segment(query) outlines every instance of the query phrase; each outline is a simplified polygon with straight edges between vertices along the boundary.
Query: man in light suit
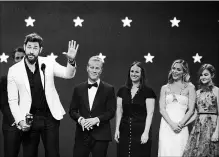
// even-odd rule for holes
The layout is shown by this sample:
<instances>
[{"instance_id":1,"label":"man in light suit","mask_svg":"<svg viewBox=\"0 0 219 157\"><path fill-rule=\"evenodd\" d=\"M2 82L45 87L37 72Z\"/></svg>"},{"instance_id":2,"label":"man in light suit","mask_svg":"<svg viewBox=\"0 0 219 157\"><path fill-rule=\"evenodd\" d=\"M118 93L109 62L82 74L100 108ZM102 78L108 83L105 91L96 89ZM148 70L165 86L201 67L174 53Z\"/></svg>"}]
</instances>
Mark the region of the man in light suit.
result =
<instances>
[{"instance_id":1,"label":"man in light suit","mask_svg":"<svg viewBox=\"0 0 219 157\"><path fill-rule=\"evenodd\" d=\"M37 157L38 153L38 147L41 137L44 145L46 157L59 157L59 129L60 121L65 113L64 109L61 103L57 92L55 88L54 81L54 76L69 79L74 77L76 70L75 61L75 57L77 53L78 46L74 40L70 41L67 54L64 52L68 59L67 66L65 67L57 63L54 59L47 57L42 57L38 56L42 50L42 44L43 40L36 32L31 34L27 35L24 41L25 58L21 61L10 68L8 74L8 99L10 108L13 116L15 120L14 124L23 131L23 151L24 157ZM31 127L28 123L27 125L25 116L29 113L33 115L33 121Z\"/></svg>"},{"instance_id":2,"label":"man in light suit","mask_svg":"<svg viewBox=\"0 0 219 157\"><path fill-rule=\"evenodd\" d=\"M0 87L0 110L2 111L3 117L2 128L4 139L4 157L18 157L19 152L22 139L21 129L20 131L15 125L11 126L14 122L14 118L12 114L8 103L7 86L7 76L3 76L2 78L1 76ZM25 55L25 51L24 51L23 47L17 47L12 53L13 64L17 63L22 60Z\"/></svg>"},{"instance_id":3,"label":"man in light suit","mask_svg":"<svg viewBox=\"0 0 219 157\"><path fill-rule=\"evenodd\" d=\"M71 118L76 121L76 125L75 140L74 148L73 157L88 157L91 152L93 157L104 157L107 155L107 151L108 145L111 140L111 134L110 121L114 116L116 108L116 98L115 96L114 87L100 80L100 76L102 72L103 66L103 62L98 56L94 56L89 59L87 67L88 77L88 81L82 83L76 86L73 93L72 100L70 107L69 113Z\"/></svg>"}]
</instances>

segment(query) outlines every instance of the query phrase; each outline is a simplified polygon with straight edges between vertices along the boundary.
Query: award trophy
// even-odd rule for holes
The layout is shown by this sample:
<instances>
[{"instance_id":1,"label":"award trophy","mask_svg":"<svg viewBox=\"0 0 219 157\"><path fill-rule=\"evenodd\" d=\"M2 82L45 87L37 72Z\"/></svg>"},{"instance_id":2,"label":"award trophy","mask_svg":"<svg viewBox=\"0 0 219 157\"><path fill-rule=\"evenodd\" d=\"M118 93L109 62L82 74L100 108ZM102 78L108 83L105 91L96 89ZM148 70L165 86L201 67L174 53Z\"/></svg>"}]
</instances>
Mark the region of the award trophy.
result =
<instances>
[{"instance_id":1,"label":"award trophy","mask_svg":"<svg viewBox=\"0 0 219 157\"><path fill-rule=\"evenodd\" d=\"M33 121L33 115L29 113L27 113L25 117L26 121L26 124L31 126Z\"/></svg>"}]
</instances>

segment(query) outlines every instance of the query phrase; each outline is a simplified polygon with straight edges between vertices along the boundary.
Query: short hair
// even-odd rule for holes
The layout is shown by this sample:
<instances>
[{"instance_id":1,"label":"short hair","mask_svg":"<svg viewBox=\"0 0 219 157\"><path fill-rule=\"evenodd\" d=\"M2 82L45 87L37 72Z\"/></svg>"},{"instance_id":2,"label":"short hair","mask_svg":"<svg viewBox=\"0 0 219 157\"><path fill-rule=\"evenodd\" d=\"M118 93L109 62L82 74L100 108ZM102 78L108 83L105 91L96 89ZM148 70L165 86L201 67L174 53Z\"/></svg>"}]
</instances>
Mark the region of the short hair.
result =
<instances>
[{"instance_id":1,"label":"short hair","mask_svg":"<svg viewBox=\"0 0 219 157\"><path fill-rule=\"evenodd\" d=\"M201 66L198 71L198 89L202 88L204 84L200 81L200 77L202 73L204 70L208 70L213 78L215 77L216 73L216 71L213 65L209 64L205 64L201 65ZM214 84L215 83L211 82L214 83L208 86L212 86L210 88L212 87L212 89Z\"/></svg>"},{"instance_id":2,"label":"short hair","mask_svg":"<svg viewBox=\"0 0 219 157\"><path fill-rule=\"evenodd\" d=\"M96 61L101 62L102 66L102 69L104 64L104 63L102 59L98 56L97 55L95 56L90 57L89 61L88 60L88 65L86 66L89 66L89 62L91 61Z\"/></svg>"},{"instance_id":3,"label":"short hair","mask_svg":"<svg viewBox=\"0 0 219 157\"><path fill-rule=\"evenodd\" d=\"M173 77L172 76L172 69L174 65L178 63L181 64L184 74L183 75L182 81L185 82L190 82L190 77L188 64L185 60L181 59L178 59L176 60L172 63L171 68L168 75L168 83L172 84L174 81Z\"/></svg>"},{"instance_id":4,"label":"short hair","mask_svg":"<svg viewBox=\"0 0 219 157\"><path fill-rule=\"evenodd\" d=\"M24 48L22 47L17 47L17 48L13 50L11 55L12 59L15 59L15 53L17 52L21 52L25 54Z\"/></svg>"},{"instance_id":5,"label":"short hair","mask_svg":"<svg viewBox=\"0 0 219 157\"><path fill-rule=\"evenodd\" d=\"M127 79L125 84L127 88L131 89L133 84L132 85L132 81L130 77L130 73L131 69L134 65L138 66L141 70L141 74L140 81L139 89L141 89L145 87L146 83L146 72L144 68L142 63L138 61L134 61L130 66L128 72Z\"/></svg>"},{"instance_id":6,"label":"short hair","mask_svg":"<svg viewBox=\"0 0 219 157\"><path fill-rule=\"evenodd\" d=\"M40 47L42 47L43 43L43 40L41 36L36 33L32 33L28 35L25 37L24 43L25 45L29 42L38 42Z\"/></svg>"}]
</instances>

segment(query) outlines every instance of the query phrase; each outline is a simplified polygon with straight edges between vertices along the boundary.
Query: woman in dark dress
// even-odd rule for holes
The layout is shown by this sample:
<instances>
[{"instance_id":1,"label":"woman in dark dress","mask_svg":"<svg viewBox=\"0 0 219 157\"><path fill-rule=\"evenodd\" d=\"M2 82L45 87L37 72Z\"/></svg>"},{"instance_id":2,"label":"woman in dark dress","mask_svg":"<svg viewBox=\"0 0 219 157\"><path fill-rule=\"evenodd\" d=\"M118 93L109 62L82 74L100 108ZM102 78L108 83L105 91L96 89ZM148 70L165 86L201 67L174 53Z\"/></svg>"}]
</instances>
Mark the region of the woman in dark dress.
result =
<instances>
[{"instance_id":1,"label":"woman in dark dress","mask_svg":"<svg viewBox=\"0 0 219 157\"><path fill-rule=\"evenodd\" d=\"M117 102L116 121L116 125L115 136L114 138L118 144L117 147L117 157L150 157L152 140L151 142L151 133L150 129L154 110L155 100L156 96L152 89L145 85L145 72L141 63L139 62L135 62L129 67L128 78L126 84L119 89L117 95Z\"/></svg>"}]
</instances>

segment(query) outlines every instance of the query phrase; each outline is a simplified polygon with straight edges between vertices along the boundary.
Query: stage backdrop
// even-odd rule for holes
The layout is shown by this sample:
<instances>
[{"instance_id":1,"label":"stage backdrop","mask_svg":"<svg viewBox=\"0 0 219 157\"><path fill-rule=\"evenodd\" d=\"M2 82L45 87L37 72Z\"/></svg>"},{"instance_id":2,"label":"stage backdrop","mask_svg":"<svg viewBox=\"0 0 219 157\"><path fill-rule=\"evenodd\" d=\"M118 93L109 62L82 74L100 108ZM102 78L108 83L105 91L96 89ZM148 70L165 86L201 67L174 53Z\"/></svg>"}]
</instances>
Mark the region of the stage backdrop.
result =
<instances>
[{"instance_id":1,"label":"stage backdrop","mask_svg":"<svg viewBox=\"0 0 219 157\"><path fill-rule=\"evenodd\" d=\"M69 107L74 86L77 84L87 80L87 76L86 67L89 57L101 54L106 57L102 79L115 86L116 91L126 80L129 65L136 60L143 62L147 71L148 85L153 88L158 98L161 86L167 83L167 76L172 62L176 59L180 58L186 60L189 64L192 81L196 86L197 78L197 71L201 64L206 63L210 63L216 67L218 73L219 31L219 2L83 2L0 2L0 58L0 76L7 75L8 68L12 65L12 57L6 58L16 46L22 46L25 35L33 32L37 32L43 37L44 41L42 56L50 55L53 57L57 56L56 61L63 65L66 65L66 57L61 53L68 50L68 41L74 39L80 45L76 60L77 60L77 72L75 78L69 80L65 80L57 78L55 82L62 103L67 113L61 122L60 131L60 151L61 157L71 157L73 152L75 124L70 118L68 114ZM157 156L159 126L160 122L159 104L157 99L153 122L152 124L153 138L152 157ZM108 151L108 157L116 157L116 142L111 141ZM0 131L0 156L3 157L3 141L2 131ZM41 141L39 152L40 157L44 157L44 150ZM112 121L112 132L114 135L115 123L115 118ZM217 86L218 81L215 79Z\"/></svg>"}]
</instances>

